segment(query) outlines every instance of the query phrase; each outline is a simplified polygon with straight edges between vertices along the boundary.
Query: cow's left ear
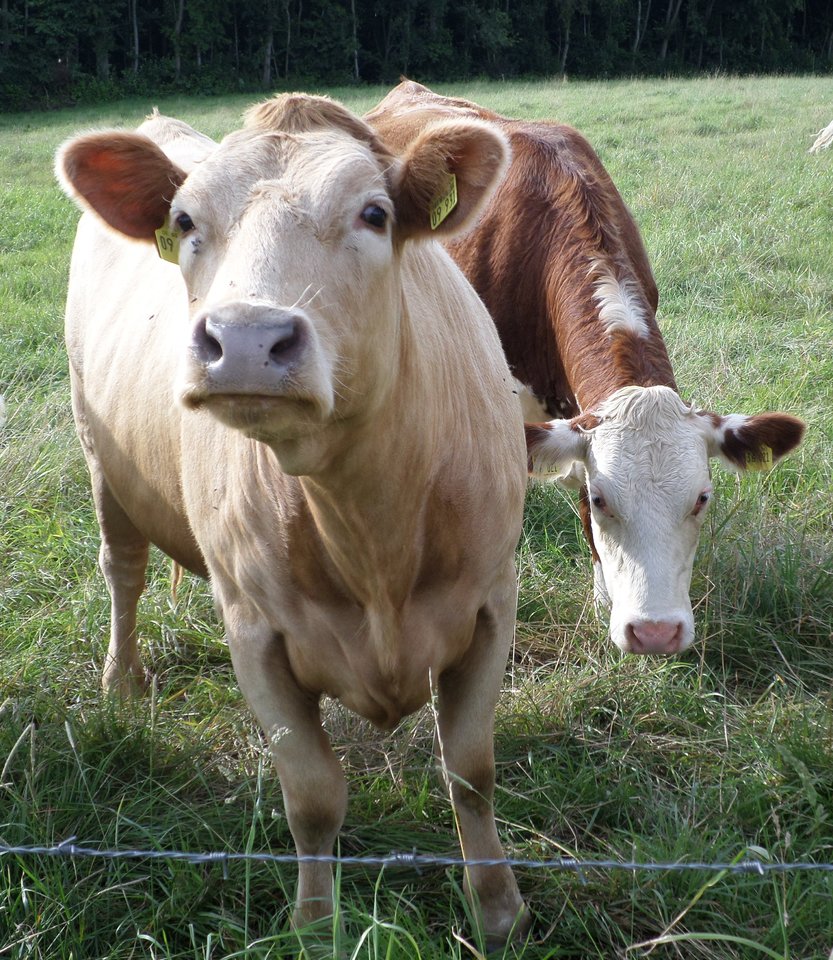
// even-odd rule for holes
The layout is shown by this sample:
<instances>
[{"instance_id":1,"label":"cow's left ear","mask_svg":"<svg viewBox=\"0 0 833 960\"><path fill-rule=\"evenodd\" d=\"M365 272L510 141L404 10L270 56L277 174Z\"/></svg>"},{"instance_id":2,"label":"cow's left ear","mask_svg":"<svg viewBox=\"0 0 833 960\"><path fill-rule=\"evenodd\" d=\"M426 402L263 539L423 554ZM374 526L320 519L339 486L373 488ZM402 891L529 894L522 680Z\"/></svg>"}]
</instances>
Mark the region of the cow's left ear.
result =
<instances>
[{"instance_id":1,"label":"cow's left ear","mask_svg":"<svg viewBox=\"0 0 833 960\"><path fill-rule=\"evenodd\" d=\"M83 207L91 210L114 229L132 238L153 241L155 230L165 224L173 195L187 176L154 142L144 135L130 132L114 131L79 136L65 143L58 152L55 165L56 175L66 193Z\"/></svg>"},{"instance_id":2,"label":"cow's left ear","mask_svg":"<svg viewBox=\"0 0 833 960\"><path fill-rule=\"evenodd\" d=\"M402 237L433 236L445 239L473 225L502 177L508 164L510 150L507 138L496 127L481 121L467 119L443 121L429 126L411 143L401 158L402 163L393 189L398 231Z\"/></svg>"},{"instance_id":3,"label":"cow's left ear","mask_svg":"<svg viewBox=\"0 0 833 960\"><path fill-rule=\"evenodd\" d=\"M802 420L785 413L766 413L753 416L734 415L722 416L711 413L700 412L706 432L709 456L718 458L727 468L735 472L749 470L766 470L799 445L803 437L805 425Z\"/></svg>"}]
</instances>

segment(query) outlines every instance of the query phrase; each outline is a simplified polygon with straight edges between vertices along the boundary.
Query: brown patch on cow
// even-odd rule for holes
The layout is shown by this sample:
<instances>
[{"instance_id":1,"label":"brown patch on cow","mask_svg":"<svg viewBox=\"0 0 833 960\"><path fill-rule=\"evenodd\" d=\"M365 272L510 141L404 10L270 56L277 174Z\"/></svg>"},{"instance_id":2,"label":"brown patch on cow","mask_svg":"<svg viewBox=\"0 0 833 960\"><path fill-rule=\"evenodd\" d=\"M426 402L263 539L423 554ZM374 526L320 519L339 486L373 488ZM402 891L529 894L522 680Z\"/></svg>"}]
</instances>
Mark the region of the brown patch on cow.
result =
<instances>
[{"instance_id":1,"label":"brown patch on cow","mask_svg":"<svg viewBox=\"0 0 833 960\"><path fill-rule=\"evenodd\" d=\"M583 485L580 490L579 495L579 514L581 521L584 534L590 548L592 560L595 564L601 560L596 549L592 530L590 501L587 486Z\"/></svg>"},{"instance_id":2,"label":"brown patch on cow","mask_svg":"<svg viewBox=\"0 0 833 960\"><path fill-rule=\"evenodd\" d=\"M443 97L412 81L404 81L366 116L385 141L400 150L430 123L453 116L477 117L500 127L508 135L513 157L506 176L474 230L448 244L448 248L491 312L513 373L539 397L553 416L568 417L592 408L621 387L663 385L676 389L670 361L655 318L659 295L638 226L592 147L576 129L552 122L532 122L508 119L460 98ZM622 330L609 335L599 320L593 285L601 270L627 285L641 300L649 337L637 338Z\"/></svg>"},{"instance_id":3,"label":"brown patch on cow","mask_svg":"<svg viewBox=\"0 0 833 960\"><path fill-rule=\"evenodd\" d=\"M723 417L715 412L698 409L697 411L697 415L708 419L711 423L714 429L717 430L721 429Z\"/></svg>"},{"instance_id":4,"label":"brown patch on cow","mask_svg":"<svg viewBox=\"0 0 833 960\"><path fill-rule=\"evenodd\" d=\"M569 428L577 432L586 432L596 429L602 423L602 419L594 413L590 412L579 415L573 418Z\"/></svg>"},{"instance_id":5,"label":"brown patch on cow","mask_svg":"<svg viewBox=\"0 0 833 960\"><path fill-rule=\"evenodd\" d=\"M59 177L73 195L98 213L111 227L135 239L152 240L156 229L164 225L173 196L187 175L169 159L160 148L145 136L134 133L106 132L76 139L59 153L57 164Z\"/></svg>"},{"instance_id":6,"label":"brown patch on cow","mask_svg":"<svg viewBox=\"0 0 833 960\"><path fill-rule=\"evenodd\" d=\"M550 124L508 124L513 157L509 172L477 228L448 247L483 299L493 316L513 373L546 401L552 413L565 417L594 407L622 386L659 384L675 387L672 369L654 316L657 299L656 288L638 231L618 193L585 139L571 128ZM599 263L612 276L627 283L640 297L650 337L636 337L626 331L607 332L599 318L599 308L594 298Z\"/></svg>"},{"instance_id":7,"label":"brown patch on cow","mask_svg":"<svg viewBox=\"0 0 833 960\"><path fill-rule=\"evenodd\" d=\"M623 331L618 332L610 338L610 349L615 370L626 379L626 385L635 384L646 387L655 386L665 386L677 390L664 342L652 315L648 321L651 336L646 337Z\"/></svg>"},{"instance_id":8,"label":"brown patch on cow","mask_svg":"<svg viewBox=\"0 0 833 960\"><path fill-rule=\"evenodd\" d=\"M801 442L805 429L805 422L788 414L780 413L766 413L750 417L739 429L728 428L724 431L721 443L721 452L740 468L746 468L750 461L765 461L765 448L771 449L773 461L777 461L796 447Z\"/></svg>"}]
</instances>

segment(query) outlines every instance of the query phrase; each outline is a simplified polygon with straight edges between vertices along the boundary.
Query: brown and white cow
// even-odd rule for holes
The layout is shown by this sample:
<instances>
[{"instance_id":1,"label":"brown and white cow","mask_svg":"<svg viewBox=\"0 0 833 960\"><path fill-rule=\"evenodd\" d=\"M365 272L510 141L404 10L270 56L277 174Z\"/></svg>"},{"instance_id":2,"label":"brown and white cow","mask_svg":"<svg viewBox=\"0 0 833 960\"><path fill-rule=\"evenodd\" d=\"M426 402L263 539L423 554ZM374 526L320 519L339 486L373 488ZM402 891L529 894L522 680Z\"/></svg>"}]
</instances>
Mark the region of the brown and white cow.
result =
<instances>
[{"instance_id":1,"label":"brown and white cow","mask_svg":"<svg viewBox=\"0 0 833 960\"><path fill-rule=\"evenodd\" d=\"M278 97L250 110L243 128L215 145L179 122L156 116L135 132L97 132L68 141L57 156L58 177L83 209L71 266L66 325L76 423L89 466L102 538L101 565L112 596L112 633L104 674L106 689L128 688L144 677L136 640L136 610L151 542L192 572L209 576L241 689L269 739L298 855L330 855L348 802L344 776L320 721L319 699L326 693L385 729L436 695L439 729L465 855L472 860L502 858L493 815L493 715L513 631L516 597L514 560L526 480L522 416L498 338L483 304L440 245L431 241L430 206L452 170L458 181L458 203L433 235L448 238L476 216L506 166L506 138L482 121L452 119L429 127L400 156L389 152L369 126L334 101L297 94ZM528 916L509 867L468 868L465 883L490 939L501 941L524 932ZM294 922L300 926L332 913L332 872L329 863L301 862ZM166 223L179 237L178 267L157 258L153 234Z\"/></svg>"},{"instance_id":2,"label":"brown and white cow","mask_svg":"<svg viewBox=\"0 0 833 960\"><path fill-rule=\"evenodd\" d=\"M428 124L453 118L484 119L501 127L512 145L511 167L475 229L447 246L490 310L514 375L539 399L548 415L565 418L527 426L531 470L581 488L582 521L593 555L596 604L610 608L610 636L624 652L675 653L687 648L695 637L689 587L699 531L712 493L708 460L715 456L733 471L782 457L802 440L803 422L784 414L722 416L697 410L680 399L663 339L656 322L657 288L638 228L606 170L585 138L571 127L551 122L510 120L462 99L443 97L412 81L403 81L366 118L390 145L403 149Z\"/></svg>"}]
</instances>

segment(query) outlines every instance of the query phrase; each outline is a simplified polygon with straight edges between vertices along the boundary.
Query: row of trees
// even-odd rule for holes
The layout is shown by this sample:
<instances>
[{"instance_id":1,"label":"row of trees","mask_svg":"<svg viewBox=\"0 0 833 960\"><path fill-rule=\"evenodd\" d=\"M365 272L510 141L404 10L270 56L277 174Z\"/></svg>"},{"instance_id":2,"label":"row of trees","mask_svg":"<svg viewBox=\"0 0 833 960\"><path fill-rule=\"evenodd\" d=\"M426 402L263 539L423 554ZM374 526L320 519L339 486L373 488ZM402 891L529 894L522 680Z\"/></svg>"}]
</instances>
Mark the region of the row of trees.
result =
<instances>
[{"instance_id":1,"label":"row of trees","mask_svg":"<svg viewBox=\"0 0 833 960\"><path fill-rule=\"evenodd\" d=\"M445 80L477 75L496 77L570 74L592 76L720 70L735 72L826 70L833 64L833 0L393 0L0 0L0 102L8 109L32 104L177 89L211 92L272 87L303 82L394 82L402 73L423 80Z\"/></svg>"}]
</instances>

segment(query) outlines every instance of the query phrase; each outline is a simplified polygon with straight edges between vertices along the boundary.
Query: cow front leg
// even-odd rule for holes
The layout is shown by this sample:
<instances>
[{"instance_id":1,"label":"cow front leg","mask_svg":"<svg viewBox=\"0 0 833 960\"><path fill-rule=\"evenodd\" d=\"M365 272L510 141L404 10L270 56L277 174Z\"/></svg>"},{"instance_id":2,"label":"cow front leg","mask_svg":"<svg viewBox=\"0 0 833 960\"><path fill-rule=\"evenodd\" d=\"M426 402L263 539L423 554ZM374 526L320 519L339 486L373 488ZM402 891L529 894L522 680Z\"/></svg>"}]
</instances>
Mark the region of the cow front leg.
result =
<instances>
[{"instance_id":1,"label":"cow front leg","mask_svg":"<svg viewBox=\"0 0 833 960\"><path fill-rule=\"evenodd\" d=\"M300 689L293 676L282 638L264 626L244 627L229 606L223 605L233 665L242 693L268 738L272 759L280 780L288 822L299 856L330 856L345 816L347 803L347 786L340 764L333 752L327 735L322 727L318 698ZM298 869L298 884L292 925L302 928L331 916L333 912L333 876L331 863L301 862Z\"/></svg>"},{"instance_id":2,"label":"cow front leg","mask_svg":"<svg viewBox=\"0 0 833 960\"><path fill-rule=\"evenodd\" d=\"M501 685L513 629L516 596L513 579L511 595L479 612L470 655L459 668L445 673L439 678L436 746L448 781L464 858L475 860L504 859L495 823L493 805L495 774L493 739L494 712ZM511 870L507 865L466 867L464 888L477 916L481 916L487 948L494 950L512 938L521 939L529 929L530 919Z\"/></svg>"}]
</instances>

